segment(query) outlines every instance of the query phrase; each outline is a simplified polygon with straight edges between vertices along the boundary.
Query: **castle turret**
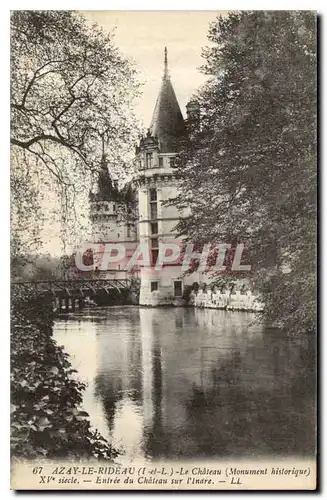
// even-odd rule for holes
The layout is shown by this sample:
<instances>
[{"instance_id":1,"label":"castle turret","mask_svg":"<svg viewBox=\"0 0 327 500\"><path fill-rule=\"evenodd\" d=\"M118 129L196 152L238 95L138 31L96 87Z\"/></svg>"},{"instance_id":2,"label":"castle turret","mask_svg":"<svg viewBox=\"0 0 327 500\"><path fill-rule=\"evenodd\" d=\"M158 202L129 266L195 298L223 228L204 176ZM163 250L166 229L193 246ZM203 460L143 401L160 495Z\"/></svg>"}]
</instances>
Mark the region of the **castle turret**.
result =
<instances>
[{"instance_id":1,"label":"castle turret","mask_svg":"<svg viewBox=\"0 0 327 500\"><path fill-rule=\"evenodd\" d=\"M166 153L177 152L180 146L181 139L185 136L186 130L184 120L168 73L168 65L167 48L165 48L164 65L164 73L161 86L154 110L150 126L151 135L158 139L158 146L161 153Z\"/></svg>"},{"instance_id":2,"label":"castle turret","mask_svg":"<svg viewBox=\"0 0 327 500\"><path fill-rule=\"evenodd\" d=\"M164 74L148 132L141 140L137 150L138 166L139 224L139 236L140 244L146 245L150 250L151 266L143 266L141 272L140 304L149 305L182 303L183 281L180 277L181 272L179 263L173 263L162 267L161 271L155 271L154 267L158 257L160 243L172 243L176 236L174 229L181 215L175 206L162 204L164 201L174 197L178 194L174 166L175 157L186 134L186 129L183 117L169 76L167 51L165 47L164 62Z\"/></svg>"},{"instance_id":3,"label":"castle turret","mask_svg":"<svg viewBox=\"0 0 327 500\"><path fill-rule=\"evenodd\" d=\"M127 274L124 268L128 260L128 256L132 254L137 244L135 201L135 194L129 184L123 189L119 191L118 184L110 177L105 158L103 156L102 166L98 176L97 186L94 192L90 192L90 216L92 224L92 241L99 245L100 250L94 256L94 265L96 270L101 268L102 272L101 277L123 277ZM117 263L113 263L107 266L107 270L102 269L101 262L105 262L104 255L106 243L118 243L124 245L126 249L126 258Z\"/></svg>"},{"instance_id":4,"label":"castle turret","mask_svg":"<svg viewBox=\"0 0 327 500\"><path fill-rule=\"evenodd\" d=\"M118 188L116 184L110 177L105 159L103 158L101 169L98 175L97 185L95 191L90 193L90 213L92 225L93 240L96 242L117 239L118 205L120 196Z\"/></svg>"}]
</instances>

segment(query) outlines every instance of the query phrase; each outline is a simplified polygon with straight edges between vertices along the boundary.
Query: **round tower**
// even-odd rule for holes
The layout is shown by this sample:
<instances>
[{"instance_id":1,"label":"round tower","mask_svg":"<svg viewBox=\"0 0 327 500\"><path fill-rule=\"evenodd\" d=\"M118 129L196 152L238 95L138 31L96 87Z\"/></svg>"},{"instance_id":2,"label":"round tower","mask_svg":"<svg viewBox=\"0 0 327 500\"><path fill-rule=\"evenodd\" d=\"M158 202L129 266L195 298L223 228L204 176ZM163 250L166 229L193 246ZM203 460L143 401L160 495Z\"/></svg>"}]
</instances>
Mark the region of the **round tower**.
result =
<instances>
[{"instance_id":1,"label":"round tower","mask_svg":"<svg viewBox=\"0 0 327 500\"><path fill-rule=\"evenodd\" d=\"M159 271L155 267L159 252L159 244L164 243L176 243L176 233L174 229L180 218L181 214L173 205L165 206L163 202L178 195L174 166L174 160L178 152L179 146L186 133L184 120L169 76L168 67L167 49L165 47L164 66L164 73L159 93L154 110L152 120L146 136L142 138L137 149L138 173L137 177L139 214L138 226L140 247L149 249L150 265L143 263L140 274L141 278L140 305L159 305L172 304L179 305L183 303L183 280L181 276L181 267L178 261L163 265Z\"/></svg>"},{"instance_id":2,"label":"round tower","mask_svg":"<svg viewBox=\"0 0 327 500\"><path fill-rule=\"evenodd\" d=\"M99 250L94 253L94 265L95 271L99 277L107 278L123 278L130 273L126 269L126 265L130 256L134 251L137 244L137 235L135 205L135 193L127 186L121 190L118 189L118 184L114 181L110 177L106 163L103 162L101 170L99 174L96 193L90 192L90 216L92 224L92 241L98 245ZM126 248L125 257L118 262L110 262L105 266L106 261L105 254L110 243L123 245Z\"/></svg>"}]
</instances>

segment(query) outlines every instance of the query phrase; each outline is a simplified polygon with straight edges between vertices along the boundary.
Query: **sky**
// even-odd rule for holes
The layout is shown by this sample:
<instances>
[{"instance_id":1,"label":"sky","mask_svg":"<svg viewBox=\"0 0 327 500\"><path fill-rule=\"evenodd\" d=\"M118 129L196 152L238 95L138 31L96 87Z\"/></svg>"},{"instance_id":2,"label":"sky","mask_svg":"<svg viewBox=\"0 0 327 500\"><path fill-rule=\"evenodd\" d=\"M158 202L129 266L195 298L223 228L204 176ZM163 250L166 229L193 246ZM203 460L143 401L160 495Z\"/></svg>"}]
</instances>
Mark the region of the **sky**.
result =
<instances>
[{"instance_id":1,"label":"sky","mask_svg":"<svg viewBox=\"0 0 327 500\"><path fill-rule=\"evenodd\" d=\"M194 92L205 82L206 78L198 69L204 62L201 56L201 48L208 45L207 35L209 23L215 20L218 15L228 13L225 11L82 11L83 15L91 22L96 22L107 31L115 30L115 41L122 54L135 62L137 69L140 73L140 79L145 82L142 89L143 93L136 108L136 113L143 123L143 127L149 127L163 73L164 47L167 46L168 54L168 65L172 83L183 114L185 117L185 106Z\"/></svg>"}]
</instances>

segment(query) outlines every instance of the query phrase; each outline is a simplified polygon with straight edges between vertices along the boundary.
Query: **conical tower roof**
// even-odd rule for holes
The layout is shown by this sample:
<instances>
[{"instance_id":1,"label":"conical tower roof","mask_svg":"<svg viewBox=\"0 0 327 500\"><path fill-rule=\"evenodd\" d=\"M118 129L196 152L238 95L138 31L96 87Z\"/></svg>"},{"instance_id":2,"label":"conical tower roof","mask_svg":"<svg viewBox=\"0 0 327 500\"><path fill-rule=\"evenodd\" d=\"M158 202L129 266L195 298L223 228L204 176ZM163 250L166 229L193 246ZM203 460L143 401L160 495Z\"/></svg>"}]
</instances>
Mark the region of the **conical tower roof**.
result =
<instances>
[{"instance_id":1,"label":"conical tower roof","mask_svg":"<svg viewBox=\"0 0 327 500\"><path fill-rule=\"evenodd\" d=\"M157 137L159 141L159 146L162 153L176 152L178 151L181 138L185 135L186 131L184 120L168 73L167 48L165 48L164 73L161 86L154 110L150 127L150 131L152 135Z\"/></svg>"},{"instance_id":2,"label":"conical tower roof","mask_svg":"<svg viewBox=\"0 0 327 500\"><path fill-rule=\"evenodd\" d=\"M118 188L114 184L109 173L106 158L104 154L103 154L101 162L101 166L100 170L98 174L97 184L95 192L89 194L92 201L115 201L119 199L120 194Z\"/></svg>"}]
</instances>

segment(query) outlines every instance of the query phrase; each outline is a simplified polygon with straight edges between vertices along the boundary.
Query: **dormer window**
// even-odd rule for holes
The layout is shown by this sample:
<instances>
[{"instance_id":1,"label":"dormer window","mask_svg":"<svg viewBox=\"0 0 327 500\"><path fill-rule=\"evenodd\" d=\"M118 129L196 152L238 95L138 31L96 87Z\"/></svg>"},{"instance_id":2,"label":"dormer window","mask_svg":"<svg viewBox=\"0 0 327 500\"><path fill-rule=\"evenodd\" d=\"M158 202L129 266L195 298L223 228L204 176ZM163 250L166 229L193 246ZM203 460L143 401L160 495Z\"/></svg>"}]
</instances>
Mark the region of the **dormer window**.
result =
<instances>
[{"instance_id":1,"label":"dormer window","mask_svg":"<svg viewBox=\"0 0 327 500\"><path fill-rule=\"evenodd\" d=\"M152 157L153 157L152 153L146 153L146 167L148 168L152 168Z\"/></svg>"}]
</instances>

